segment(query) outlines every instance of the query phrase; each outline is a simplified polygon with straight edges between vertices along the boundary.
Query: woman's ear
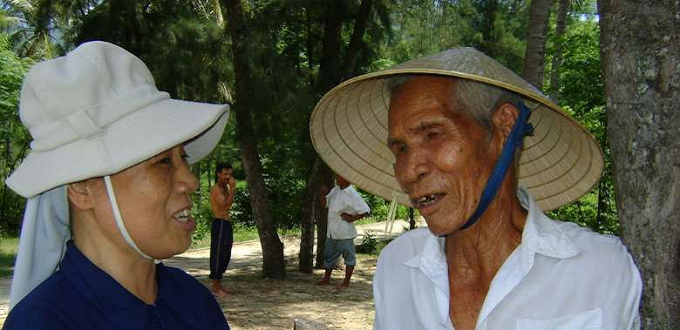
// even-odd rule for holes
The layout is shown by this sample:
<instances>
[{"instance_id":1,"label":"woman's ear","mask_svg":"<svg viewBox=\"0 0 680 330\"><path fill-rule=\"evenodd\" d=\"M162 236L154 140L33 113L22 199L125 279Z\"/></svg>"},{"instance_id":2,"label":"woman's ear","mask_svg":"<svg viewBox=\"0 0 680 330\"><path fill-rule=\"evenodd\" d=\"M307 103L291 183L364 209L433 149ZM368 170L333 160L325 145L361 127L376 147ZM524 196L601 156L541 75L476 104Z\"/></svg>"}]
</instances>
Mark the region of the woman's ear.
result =
<instances>
[{"instance_id":1,"label":"woman's ear","mask_svg":"<svg viewBox=\"0 0 680 330\"><path fill-rule=\"evenodd\" d=\"M69 184L67 188L67 195L70 202L72 206L79 210L85 211L93 209L95 204L95 197L93 194L92 183L92 179L85 180Z\"/></svg>"},{"instance_id":2,"label":"woman's ear","mask_svg":"<svg viewBox=\"0 0 680 330\"><path fill-rule=\"evenodd\" d=\"M519 114L519 110L515 106L510 103L504 103L493 113L492 118L493 126L499 129L505 138L509 136L514 126Z\"/></svg>"}]
</instances>

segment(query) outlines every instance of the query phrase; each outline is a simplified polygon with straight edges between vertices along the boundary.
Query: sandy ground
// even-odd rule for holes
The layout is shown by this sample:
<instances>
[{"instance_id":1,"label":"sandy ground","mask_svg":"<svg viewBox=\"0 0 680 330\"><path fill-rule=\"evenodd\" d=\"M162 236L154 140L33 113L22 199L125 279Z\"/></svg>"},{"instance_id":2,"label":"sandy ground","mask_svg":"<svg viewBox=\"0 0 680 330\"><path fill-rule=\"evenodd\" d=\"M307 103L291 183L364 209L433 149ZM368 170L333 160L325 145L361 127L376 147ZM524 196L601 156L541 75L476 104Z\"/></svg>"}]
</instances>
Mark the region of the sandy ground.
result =
<instances>
[{"instance_id":1,"label":"sandy ground","mask_svg":"<svg viewBox=\"0 0 680 330\"><path fill-rule=\"evenodd\" d=\"M259 242L246 242L234 248L240 252L234 256L224 279L224 285L231 291L231 295L224 299L218 299L232 329L237 330L250 330L293 329L293 323L295 319L305 322L322 323L329 329L354 329L358 330L371 329L373 317L372 278L375 270L376 256L360 257L349 288L339 293L334 293L333 286L318 286L314 284L323 276L323 270L315 270L313 274L303 274L297 271L297 255L299 251L299 238L286 238L284 242L287 275L285 279L279 280L261 278L261 265L262 261ZM182 268L209 287L208 270L209 250L205 249L182 254L165 263ZM333 284L341 280L345 271L334 271Z\"/></svg>"},{"instance_id":2,"label":"sandy ground","mask_svg":"<svg viewBox=\"0 0 680 330\"><path fill-rule=\"evenodd\" d=\"M262 257L259 241L237 242L233 248L231 263L225 275L224 284L232 293L229 297L218 300L227 318L231 328L235 330L253 330L292 329L296 318L300 324L322 325L317 329L342 329L359 330L372 329L372 322L374 314L372 292L372 280L377 260L377 256L361 256L358 261L350 287L339 293L334 292L333 286L318 286L314 284L323 276L323 270L315 270L313 274L303 274L297 271L299 247L299 238L283 238L287 273L286 278L280 280L266 279L261 276ZM207 286L209 285L209 249L199 249L190 251L165 261L166 264L183 269ZM396 236L407 226L405 221L396 220L390 235L385 235L385 224L381 223L358 226L359 235L369 232L377 237ZM6 318L10 278L0 278L0 327ZM342 279L345 271L334 271L332 281L333 285ZM355 240L357 244L361 242L361 236Z\"/></svg>"}]
</instances>

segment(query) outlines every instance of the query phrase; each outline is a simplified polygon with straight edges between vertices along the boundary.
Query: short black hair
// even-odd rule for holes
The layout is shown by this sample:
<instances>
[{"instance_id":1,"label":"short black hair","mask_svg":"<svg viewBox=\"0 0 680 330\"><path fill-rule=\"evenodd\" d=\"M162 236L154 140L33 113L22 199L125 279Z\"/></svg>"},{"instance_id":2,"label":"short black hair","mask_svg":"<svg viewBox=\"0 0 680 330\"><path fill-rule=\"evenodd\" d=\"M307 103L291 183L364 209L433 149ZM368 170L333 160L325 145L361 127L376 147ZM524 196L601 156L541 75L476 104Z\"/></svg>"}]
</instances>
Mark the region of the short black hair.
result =
<instances>
[{"instance_id":1,"label":"short black hair","mask_svg":"<svg viewBox=\"0 0 680 330\"><path fill-rule=\"evenodd\" d=\"M233 170L231 163L225 162L221 162L217 164L215 173L216 179L217 181L217 175L224 169L231 169Z\"/></svg>"}]
</instances>

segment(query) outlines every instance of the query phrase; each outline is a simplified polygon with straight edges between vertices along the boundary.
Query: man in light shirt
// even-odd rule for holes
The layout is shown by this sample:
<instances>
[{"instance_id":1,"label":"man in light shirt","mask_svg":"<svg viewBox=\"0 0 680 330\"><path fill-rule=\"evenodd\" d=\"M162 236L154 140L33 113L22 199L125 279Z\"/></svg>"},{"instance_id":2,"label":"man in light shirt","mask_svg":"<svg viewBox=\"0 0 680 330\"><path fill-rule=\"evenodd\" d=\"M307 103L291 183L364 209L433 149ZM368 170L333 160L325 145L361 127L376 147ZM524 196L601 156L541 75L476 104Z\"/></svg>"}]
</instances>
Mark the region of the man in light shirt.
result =
<instances>
[{"instance_id":1,"label":"man in light shirt","mask_svg":"<svg viewBox=\"0 0 680 330\"><path fill-rule=\"evenodd\" d=\"M324 261L325 273L323 279L317 283L321 285L326 285L330 283L331 276L332 272L336 265L341 254L345 263L345 275L344 280L336 285L336 290L341 290L349 287L350 281L356 262L355 250L353 241L357 236L357 231L354 222L367 216L370 212L370 208L352 185L342 176L336 175L336 181L337 185L329 192L321 197L321 203L323 208L328 207L328 219L327 236L324 249Z\"/></svg>"},{"instance_id":2,"label":"man in light shirt","mask_svg":"<svg viewBox=\"0 0 680 330\"><path fill-rule=\"evenodd\" d=\"M355 78L334 88L318 104L311 118L315 148L326 162L334 162L333 169L344 169L357 185L374 194L392 198L409 203L425 218L429 228L412 230L393 241L381 252L374 280L375 316L374 329L388 330L487 329L639 329L638 309L642 285L639 273L625 247L617 237L597 234L573 224L550 219L543 212L571 203L590 190L598 182L603 166L602 153L593 136L533 87L511 71L472 47L447 51L407 62L386 70ZM384 169L392 153L393 174Z\"/></svg>"}]
</instances>

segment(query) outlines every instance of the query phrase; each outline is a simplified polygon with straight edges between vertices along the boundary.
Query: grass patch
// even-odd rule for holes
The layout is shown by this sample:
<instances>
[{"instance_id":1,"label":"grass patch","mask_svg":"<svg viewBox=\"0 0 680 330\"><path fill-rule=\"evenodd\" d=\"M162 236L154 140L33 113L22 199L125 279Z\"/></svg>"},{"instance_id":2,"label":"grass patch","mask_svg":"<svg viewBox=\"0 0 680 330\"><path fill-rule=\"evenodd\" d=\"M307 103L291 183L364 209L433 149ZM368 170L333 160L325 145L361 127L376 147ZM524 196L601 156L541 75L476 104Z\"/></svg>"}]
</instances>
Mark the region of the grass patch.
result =
<instances>
[{"instance_id":1,"label":"grass patch","mask_svg":"<svg viewBox=\"0 0 680 330\"><path fill-rule=\"evenodd\" d=\"M240 242L259 239L259 235L256 227L246 227L236 224L234 227L234 242ZM210 247L210 235L206 235L206 237L198 240L193 240L191 248L194 249ZM279 236L300 236L300 229L295 228L293 229L278 229Z\"/></svg>"},{"instance_id":2,"label":"grass patch","mask_svg":"<svg viewBox=\"0 0 680 330\"><path fill-rule=\"evenodd\" d=\"M4 277L12 275L16 254L18 246L18 237L14 237L2 235L0 237L0 277Z\"/></svg>"},{"instance_id":3,"label":"grass patch","mask_svg":"<svg viewBox=\"0 0 680 330\"><path fill-rule=\"evenodd\" d=\"M235 230L234 231L234 242L239 242L257 239L259 239L259 235L256 227L246 227L236 226Z\"/></svg>"}]
</instances>

